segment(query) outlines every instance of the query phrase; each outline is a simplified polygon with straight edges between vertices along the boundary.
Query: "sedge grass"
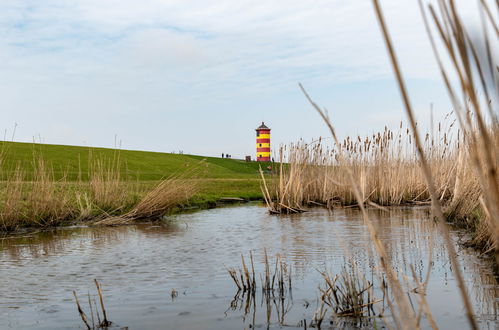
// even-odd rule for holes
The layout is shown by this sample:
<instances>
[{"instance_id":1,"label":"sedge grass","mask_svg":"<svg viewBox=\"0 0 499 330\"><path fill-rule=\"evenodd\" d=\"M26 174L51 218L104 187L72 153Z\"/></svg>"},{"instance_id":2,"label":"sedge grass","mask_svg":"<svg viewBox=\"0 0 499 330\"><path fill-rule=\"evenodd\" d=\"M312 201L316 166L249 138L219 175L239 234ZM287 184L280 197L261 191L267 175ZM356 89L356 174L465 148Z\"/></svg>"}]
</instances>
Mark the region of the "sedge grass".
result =
<instances>
[{"instance_id":1,"label":"sedge grass","mask_svg":"<svg viewBox=\"0 0 499 330\"><path fill-rule=\"evenodd\" d=\"M89 181L84 180L69 182L63 179L55 180L53 168L40 155L34 154L32 170L28 177L22 165L17 165L15 169L0 173L5 181L0 182L0 230L8 232L24 227L47 227L80 221L105 224L115 224L111 219L126 219L126 222L145 218L156 219L176 207L187 204L197 190L199 183L195 180L187 180L187 174L193 171L186 171L158 182L154 185L140 185L135 181L126 180L121 177L121 164L118 158L108 160L104 159L96 159L89 167Z\"/></svg>"}]
</instances>

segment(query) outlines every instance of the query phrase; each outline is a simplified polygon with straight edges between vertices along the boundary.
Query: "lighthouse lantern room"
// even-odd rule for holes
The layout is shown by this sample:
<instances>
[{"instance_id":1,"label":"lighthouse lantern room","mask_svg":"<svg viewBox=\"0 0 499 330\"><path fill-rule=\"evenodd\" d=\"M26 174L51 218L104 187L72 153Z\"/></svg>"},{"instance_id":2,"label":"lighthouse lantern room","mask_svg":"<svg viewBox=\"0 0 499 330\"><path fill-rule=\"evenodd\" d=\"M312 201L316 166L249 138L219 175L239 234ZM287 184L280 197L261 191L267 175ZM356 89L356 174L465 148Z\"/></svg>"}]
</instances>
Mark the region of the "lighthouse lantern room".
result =
<instances>
[{"instance_id":1,"label":"lighthouse lantern room","mask_svg":"<svg viewBox=\"0 0 499 330\"><path fill-rule=\"evenodd\" d=\"M256 157L257 161L262 162L267 162L271 160L270 153L270 129L263 122L256 130L256 150L257 152Z\"/></svg>"}]
</instances>

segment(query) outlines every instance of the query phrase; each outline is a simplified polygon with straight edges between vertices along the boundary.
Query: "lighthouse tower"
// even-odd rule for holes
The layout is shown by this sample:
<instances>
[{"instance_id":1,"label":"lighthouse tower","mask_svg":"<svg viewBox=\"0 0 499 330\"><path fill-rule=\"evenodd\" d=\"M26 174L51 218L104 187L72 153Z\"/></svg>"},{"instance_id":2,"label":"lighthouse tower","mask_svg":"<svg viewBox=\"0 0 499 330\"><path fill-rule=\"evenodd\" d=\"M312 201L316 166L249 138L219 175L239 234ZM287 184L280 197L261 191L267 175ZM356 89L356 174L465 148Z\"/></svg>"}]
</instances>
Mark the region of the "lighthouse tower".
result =
<instances>
[{"instance_id":1,"label":"lighthouse tower","mask_svg":"<svg viewBox=\"0 0 499 330\"><path fill-rule=\"evenodd\" d=\"M266 162L271 160L270 153L270 129L263 122L256 130L256 150L257 152L256 157L257 161L262 162Z\"/></svg>"}]
</instances>

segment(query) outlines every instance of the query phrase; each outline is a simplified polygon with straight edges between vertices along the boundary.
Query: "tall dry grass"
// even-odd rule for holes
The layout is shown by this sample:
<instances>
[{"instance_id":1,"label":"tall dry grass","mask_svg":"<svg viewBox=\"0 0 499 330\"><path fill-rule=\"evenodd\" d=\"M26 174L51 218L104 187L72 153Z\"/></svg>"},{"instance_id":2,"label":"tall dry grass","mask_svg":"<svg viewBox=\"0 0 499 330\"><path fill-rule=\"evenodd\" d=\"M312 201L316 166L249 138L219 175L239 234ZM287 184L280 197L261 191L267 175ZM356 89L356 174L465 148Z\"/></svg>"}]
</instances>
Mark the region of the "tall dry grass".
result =
<instances>
[{"instance_id":1,"label":"tall dry grass","mask_svg":"<svg viewBox=\"0 0 499 330\"><path fill-rule=\"evenodd\" d=\"M52 169L40 156L34 159L34 165L33 180L25 191L27 195L25 209L26 217L40 226L48 226L59 223L70 216L74 211L70 205L70 200L72 197L67 195L64 190L59 188L54 178Z\"/></svg>"},{"instance_id":2,"label":"tall dry grass","mask_svg":"<svg viewBox=\"0 0 499 330\"><path fill-rule=\"evenodd\" d=\"M162 180L151 190L145 192L134 204L130 210L120 215L106 217L97 221L96 224L110 224L108 225L124 224L139 219L154 219L159 218L174 208L184 206L199 190L199 182L191 179L201 171L201 165L204 162L202 160L198 165L187 169L182 172L173 174Z\"/></svg>"},{"instance_id":3,"label":"tall dry grass","mask_svg":"<svg viewBox=\"0 0 499 330\"><path fill-rule=\"evenodd\" d=\"M180 178L170 178L160 182L156 187L145 195L132 209L127 215L135 219L152 218L156 218L164 214L169 210L184 203L194 196L199 187L191 180Z\"/></svg>"},{"instance_id":4,"label":"tall dry grass","mask_svg":"<svg viewBox=\"0 0 499 330\"><path fill-rule=\"evenodd\" d=\"M90 197L93 204L100 209L108 213L113 214L117 213L131 204L134 192L130 190L134 188L126 178L122 178L122 164L119 151L115 151L113 157L109 159L105 158L94 158L90 153L88 172ZM84 184L81 180L79 184Z\"/></svg>"},{"instance_id":5,"label":"tall dry grass","mask_svg":"<svg viewBox=\"0 0 499 330\"><path fill-rule=\"evenodd\" d=\"M31 225L42 227L56 225L68 218L72 217L76 210L70 206L71 196L64 191L54 179L52 170L48 164L41 158L34 156L33 163L33 171L29 181L25 172L18 164L14 171L10 172L8 177L0 183L1 187L0 198L0 228L4 231L14 230L22 226Z\"/></svg>"},{"instance_id":6,"label":"tall dry grass","mask_svg":"<svg viewBox=\"0 0 499 330\"><path fill-rule=\"evenodd\" d=\"M279 212L292 212L302 210L307 206L316 205L324 205L331 207L337 205L346 206L358 204L348 178L350 171L357 180L363 203L376 203L383 206L409 204L422 204L431 202L424 176L420 169L418 157L411 133L401 123L396 132L387 128L383 131L366 137L347 138L331 145L326 145L325 141L320 140L310 144L303 141L280 148L279 153L280 164L278 176L268 184L266 194L272 204L272 210ZM429 161L436 176L437 192L441 200L448 201L452 199L454 188L463 189L467 182L471 170L462 162L456 162L465 154L462 136L452 130L452 124L445 126L440 123L438 133L433 137L427 133L424 148L430 156ZM460 173L460 180L456 180L456 173Z\"/></svg>"},{"instance_id":7,"label":"tall dry grass","mask_svg":"<svg viewBox=\"0 0 499 330\"><path fill-rule=\"evenodd\" d=\"M111 224L118 223L114 219L126 219L126 222L147 218L158 218L175 207L184 205L197 191L197 182L179 174L160 181L154 188L139 186L138 182L133 182L121 176L123 166L118 153L111 159L94 159L90 157L88 181L79 180L75 182L70 182L63 179L55 180L52 167L45 161L41 155L33 154L32 171L29 176L19 163L14 169L0 170L0 231L6 232L13 231L22 227L46 227L82 221L104 224ZM4 153L0 153L0 162L2 162Z\"/></svg>"},{"instance_id":8,"label":"tall dry grass","mask_svg":"<svg viewBox=\"0 0 499 330\"><path fill-rule=\"evenodd\" d=\"M365 206L369 204L374 206L406 203L431 202L433 215L438 219L439 229L444 239L463 302L470 328L477 329L478 325L470 302L453 242L450 237L444 211L452 219L459 218L470 222L476 229L475 241L480 242L490 251L496 251L496 260L499 264L499 183L498 178L499 148L499 126L497 118L499 91L499 73L496 54L499 31L494 15L484 0L479 1L479 8L482 19L482 31L478 37L470 34L460 16L453 0L438 0L437 7L420 5L426 28L457 118L460 136L450 146L446 134L442 140L434 141L420 135L408 92L379 2L372 0L377 17L400 91L409 124L406 142L402 142L400 133L393 133L387 129L371 138L348 139L340 142L326 112L316 105L300 84L307 99L328 125L334 140L333 146L329 149L320 144L310 145L299 143L281 151L280 177L268 186L263 176L263 192L270 211L274 213L300 212L306 204L322 204L331 207L336 203L343 205L357 204L360 209L376 248L380 267L387 278L394 300L390 307L396 328L419 328L421 311L416 315L406 299L401 279L397 276L383 245L365 210ZM429 12L450 65L444 66L427 16ZM288 166L283 165L283 151L287 151ZM427 319L431 320L431 313L426 306ZM449 71L458 78L451 80ZM499 3L495 1L495 7L499 10Z\"/></svg>"},{"instance_id":9,"label":"tall dry grass","mask_svg":"<svg viewBox=\"0 0 499 330\"><path fill-rule=\"evenodd\" d=\"M470 30L462 20L455 1L451 0L439 0L436 7L430 4L426 8L420 0L420 6L425 25L440 71L441 75L454 109L465 144L465 151L459 160L464 171L458 172L459 178L449 209L449 214L456 217L464 217L474 220L479 235L474 240L484 243L490 251L496 250L496 260L499 262L498 246L499 234L499 180L498 176L499 152L499 123L497 115L499 110L499 73L497 59L499 32L497 24L486 1L480 0L478 8L481 19L481 31ZM400 89L406 112L410 121L415 139L419 137L409 97L391 40L377 1L373 1L376 9L389 54ZM430 190L434 189L434 182L436 177L427 164L427 156L421 149L420 154L420 162ZM433 197L434 211L438 216L441 210ZM443 52L440 52L434 34L438 36ZM493 5L499 10L499 2ZM430 24L436 29L435 34Z\"/></svg>"}]
</instances>

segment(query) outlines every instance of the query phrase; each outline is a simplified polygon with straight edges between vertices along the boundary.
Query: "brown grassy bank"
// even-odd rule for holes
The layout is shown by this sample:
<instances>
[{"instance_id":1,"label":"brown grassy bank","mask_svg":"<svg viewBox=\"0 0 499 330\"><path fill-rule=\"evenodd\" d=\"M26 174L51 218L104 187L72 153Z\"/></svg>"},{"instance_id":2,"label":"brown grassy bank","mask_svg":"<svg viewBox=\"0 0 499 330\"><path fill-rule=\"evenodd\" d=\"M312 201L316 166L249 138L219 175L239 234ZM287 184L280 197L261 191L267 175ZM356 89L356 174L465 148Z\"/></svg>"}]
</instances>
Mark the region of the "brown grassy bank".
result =
<instances>
[{"instance_id":1,"label":"brown grassy bank","mask_svg":"<svg viewBox=\"0 0 499 330\"><path fill-rule=\"evenodd\" d=\"M281 164L276 176L267 183L269 207L274 213L289 213L303 210L307 207L321 205L329 207L359 205L349 180L349 172L353 175L359 188L363 204L384 206L431 204L431 198L424 175L421 170L417 150L410 130L401 124L395 132L387 128L383 131L366 137L348 137L338 143L326 144L324 140L309 144L303 141L280 148ZM448 219L471 228L476 235L476 243L488 250L493 242L483 236L483 224L484 210L481 204L483 193L480 187L479 180L470 160L477 147L465 139L461 131L455 127L455 121L448 120L447 124L439 123L433 132L425 134L423 148L434 179L438 198L443 205ZM491 147L499 154L499 125L488 129L493 140Z\"/></svg>"},{"instance_id":2,"label":"brown grassy bank","mask_svg":"<svg viewBox=\"0 0 499 330\"><path fill-rule=\"evenodd\" d=\"M67 181L63 178L56 180L49 162L45 161L41 156L33 155L33 170L27 175L25 170L20 166L6 173L2 173L2 179L0 183L0 231L8 232L24 227L47 227L84 221L94 223L101 222L116 223L119 218L122 222L145 218L157 218L174 208L186 205L199 189L199 182L189 179L201 168L198 166L170 176L162 180L144 184L138 181L127 180L121 176L121 167L125 166L119 161L119 152L116 157L111 159L94 159L89 166L88 180ZM112 222L107 219L115 219Z\"/></svg>"},{"instance_id":3,"label":"brown grassy bank","mask_svg":"<svg viewBox=\"0 0 499 330\"><path fill-rule=\"evenodd\" d=\"M99 148L0 141L0 232L12 231L24 227L47 227L83 221L90 222L102 221L105 217L108 222L128 222L134 219L148 217L156 217L165 212L177 212L186 208L205 208L215 206L222 197L233 197L248 200L261 199L258 176L258 163L241 160L150 152Z\"/></svg>"}]
</instances>

